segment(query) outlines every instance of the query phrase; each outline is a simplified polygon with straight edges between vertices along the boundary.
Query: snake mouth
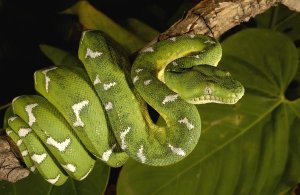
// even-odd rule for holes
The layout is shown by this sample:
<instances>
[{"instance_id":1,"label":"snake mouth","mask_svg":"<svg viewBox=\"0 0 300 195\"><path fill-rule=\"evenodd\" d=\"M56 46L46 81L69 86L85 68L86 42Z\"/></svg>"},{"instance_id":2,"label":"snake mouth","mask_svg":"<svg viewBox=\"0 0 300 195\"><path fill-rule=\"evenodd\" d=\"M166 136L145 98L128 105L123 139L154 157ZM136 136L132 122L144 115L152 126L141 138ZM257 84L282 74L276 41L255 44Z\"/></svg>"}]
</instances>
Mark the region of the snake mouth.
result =
<instances>
[{"instance_id":1,"label":"snake mouth","mask_svg":"<svg viewBox=\"0 0 300 195\"><path fill-rule=\"evenodd\" d=\"M237 94L236 93L235 97L219 97L212 95L203 95L199 97L187 99L186 101L189 103L194 104L201 104L212 103L229 104L234 104L243 96L241 96Z\"/></svg>"}]
</instances>

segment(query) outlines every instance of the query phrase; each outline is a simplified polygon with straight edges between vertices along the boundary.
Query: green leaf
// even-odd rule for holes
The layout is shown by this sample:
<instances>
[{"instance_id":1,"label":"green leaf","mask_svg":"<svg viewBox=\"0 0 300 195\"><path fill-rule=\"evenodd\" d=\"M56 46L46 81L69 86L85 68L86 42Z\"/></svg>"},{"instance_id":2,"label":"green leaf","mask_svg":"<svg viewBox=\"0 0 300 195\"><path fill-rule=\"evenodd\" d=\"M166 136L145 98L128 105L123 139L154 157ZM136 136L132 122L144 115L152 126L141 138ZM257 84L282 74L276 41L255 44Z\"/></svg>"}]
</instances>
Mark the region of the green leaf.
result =
<instances>
[{"instance_id":1,"label":"green leaf","mask_svg":"<svg viewBox=\"0 0 300 195\"><path fill-rule=\"evenodd\" d=\"M249 194L258 195L288 193L300 180L300 136L299 132L300 108L300 99L293 101L288 101L284 95L286 89L295 76L298 64L298 56L296 48L290 39L277 32L266 30L251 29L243 31L232 36L223 42L223 56L220 67L226 69L245 86L246 92L244 97L235 105L228 105L206 104L198 106L203 121L202 134L198 144L194 151L184 160L174 165L165 167L150 167L131 160L122 168L118 182L117 191L119 195L128 194L164 194L182 194L186 195L193 194L218 194L222 195L235 194Z\"/></svg>"},{"instance_id":2,"label":"green leaf","mask_svg":"<svg viewBox=\"0 0 300 195\"><path fill-rule=\"evenodd\" d=\"M27 178L20 181L14 184L4 181L0 181L0 194L11 195L22 195L26 194L35 195L47 195L45 194L52 195L62 194L87 195L92 195L96 194L99 195L104 194L108 181L109 176L110 168L102 162L98 161L95 166L93 170L90 174L85 180L81 181L77 181L70 179L63 185L58 187L52 185L47 182L37 174L32 174Z\"/></svg>"},{"instance_id":3,"label":"green leaf","mask_svg":"<svg viewBox=\"0 0 300 195\"><path fill-rule=\"evenodd\" d=\"M297 41L295 40L300 40L300 13L298 12L293 11L289 10L286 6L280 5L272 8L262 14L259 15L254 18L255 22L256 22L258 27L263 28L270 28L284 33L289 36L292 40Z\"/></svg>"},{"instance_id":4,"label":"green leaf","mask_svg":"<svg viewBox=\"0 0 300 195\"><path fill-rule=\"evenodd\" d=\"M58 66L62 65L67 66L83 66L80 60L72 54L68 52L58 48L49 45L41 44L40 47L41 51L52 61L54 65Z\"/></svg>"},{"instance_id":5,"label":"green leaf","mask_svg":"<svg viewBox=\"0 0 300 195\"><path fill-rule=\"evenodd\" d=\"M126 48L131 52L133 52L137 50L142 47L145 43L137 37L123 28L104 14L98 10L97 10L91 5L90 5L88 1L80 1L70 8L64 11L63 13L68 14L74 14L78 15L80 22L84 27L86 29L95 29L100 30L104 32L113 38L120 44Z\"/></svg>"},{"instance_id":6,"label":"green leaf","mask_svg":"<svg viewBox=\"0 0 300 195\"><path fill-rule=\"evenodd\" d=\"M146 42L150 42L152 40L157 36L159 35L159 31L158 31L154 29L148 25L142 22L137 19L133 18L128 18L126 21L127 24L126 27L129 31L133 33L142 39Z\"/></svg>"}]
</instances>

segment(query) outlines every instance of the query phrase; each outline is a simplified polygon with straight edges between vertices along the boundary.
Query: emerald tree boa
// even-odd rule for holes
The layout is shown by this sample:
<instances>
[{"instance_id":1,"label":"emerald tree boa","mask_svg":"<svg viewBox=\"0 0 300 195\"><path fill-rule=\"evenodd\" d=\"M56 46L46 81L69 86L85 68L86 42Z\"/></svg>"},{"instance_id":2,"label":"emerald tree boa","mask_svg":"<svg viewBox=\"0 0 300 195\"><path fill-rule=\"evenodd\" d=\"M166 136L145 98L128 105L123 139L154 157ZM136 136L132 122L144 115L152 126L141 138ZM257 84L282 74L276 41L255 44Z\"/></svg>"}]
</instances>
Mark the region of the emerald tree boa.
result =
<instances>
[{"instance_id":1,"label":"emerald tree boa","mask_svg":"<svg viewBox=\"0 0 300 195\"><path fill-rule=\"evenodd\" d=\"M19 148L26 166L33 171L37 170L47 181L55 185L62 185L69 176L77 180L82 180L89 174L93 167L96 159L100 159L112 167L121 167L129 157L142 163L153 166L166 166L177 162L189 155L198 142L201 132L201 121L200 116L194 104L214 103L227 104L234 104L244 95L244 89L240 82L233 79L229 73L216 67L221 57L221 46L217 41L209 37L201 35L184 35L172 38L159 42L152 46L141 50L131 66L128 60L127 56L120 47L100 31L92 30L83 32L78 52L79 58L83 63L84 67L56 66L36 71L34 75L35 88L39 95L25 95L15 98L12 104L13 110L9 115L7 133ZM157 125L151 120L147 108L147 103L156 110L165 121L164 127Z\"/></svg>"}]
</instances>

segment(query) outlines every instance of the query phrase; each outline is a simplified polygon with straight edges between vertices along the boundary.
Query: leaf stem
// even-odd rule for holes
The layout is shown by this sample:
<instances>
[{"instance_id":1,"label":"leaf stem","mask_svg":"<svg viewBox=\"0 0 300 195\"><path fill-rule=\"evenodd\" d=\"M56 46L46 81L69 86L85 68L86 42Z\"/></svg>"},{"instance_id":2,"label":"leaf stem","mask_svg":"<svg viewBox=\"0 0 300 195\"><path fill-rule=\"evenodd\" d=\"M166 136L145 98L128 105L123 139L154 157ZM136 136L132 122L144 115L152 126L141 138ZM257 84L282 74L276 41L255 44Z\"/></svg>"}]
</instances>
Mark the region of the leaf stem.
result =
<instances>
[{"instance_id":1,"label":"leaf stem","mask_svg":"<svg viewBox=\"0 0 300 195\"><path fill-rule=\"evenodd\" d=\"M0 111L4 109L5 109L11 105L11 103L7 103L7 104L0 106Z\"/></svg>"},{"instance_id":2,"label":"leaf stem","mask_svg":"<svg viewBox=\"0 0 300 195\"><path fill-rule=\"evenodd\" d=\"M272 11L271 21L270 22L270 26L269 24L270 29L275 29L276 23L278 16L278 7L275 7Z\"/></svg>"},{"instance_id":3,"label":"leaf stem","mask_svg":"<svg viewBox=\"0 0 300 195\"><path fill-rule=\"evenodd\" d=\"M273 27L274 30L277 29L282 25L295 17L300 13L295 12L297 13L294 13L289 16L285 18L280 22Z\"/></svg>"}]
</instances>

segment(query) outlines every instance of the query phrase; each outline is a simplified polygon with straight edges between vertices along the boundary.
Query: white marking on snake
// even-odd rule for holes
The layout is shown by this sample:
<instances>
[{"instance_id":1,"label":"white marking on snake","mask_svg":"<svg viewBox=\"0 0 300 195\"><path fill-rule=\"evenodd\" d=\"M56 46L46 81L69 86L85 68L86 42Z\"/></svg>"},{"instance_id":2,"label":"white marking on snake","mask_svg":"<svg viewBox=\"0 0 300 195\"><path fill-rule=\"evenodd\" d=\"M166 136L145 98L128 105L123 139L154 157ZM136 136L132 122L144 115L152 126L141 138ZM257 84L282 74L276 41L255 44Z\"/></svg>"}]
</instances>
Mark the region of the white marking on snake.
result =
<instances>
[{"instance_id":1,"label":"white marking on snake","mask_svg":"<svg viewBox=\"0 0 300 195\"><path fill-rule=\"evenodd\" d=\"M79 179L80 180L82 180L86 178L92 170L92 168L90 168L90 169L84 176Z\"/></svg>"},{"instance_id":2,"label":"white marking on snake","mask_svg":"<svg viewBox=\"0 0 300 195\"><path fill-rule=\"evenodd\" d=\"M150 84L152 80L150 79L145 81L144 82L145 87L146 86Z\"/></svg>"},{"instance_id":3,"label":"white marking on snake","mask_svg":"<svg viewBox=\"0 0 300 195\"><path fill-rule=\"evenodd\" d=\"M185 156L186 155L185 151L181 148L177 148L175 147L170 144L168 144L168 146L174 154L182 156Z\"/></svg>"},{"instance_id":4,"label":"white marking on snake","mask_svg":"<svg viewBox=\"0 0 300 195\"><path fill-rule=\"evenodd\" d=\"M29 128L20 128L18 132L19 137L24 137L28 135L32 130Z\"/></svg>"},{"instance_id":5,"label":"white marking on snake","mask_svg":"<svg viewBox=\"0 0 300 195\"><path fill-rule=\"evenodd\" d=\"M102 156L102 160L106 162L107 161L108 161L113 151L113 150L116 146L116 144L114 144L111 148L104 152Z\"/></svg>"},{"instance_id":6,"label":"white marking on snake","mask_svg":"<svg viewBox=\"0 0 300 195\"><path fill-rule=\"evenodd\" d=\"M178 63L174 61L175 62L172 62L173 67L174 66L178 66Z\"/></svg>"},{"instance_id":7,"label":"white marking on snake","mask_svg":"<svg viewBox=\"0 0 300 195\"><path fill-rule=\"evenodd\" d=\"M136 75L133 79L133 83L134 83L139 80L139 77L137 76Z\"/></svg>"},{"instance_id":8,"label":"white marking on snake","mask_svg":"<svg viewBox=\"0 0 300 195\"><path fill-rule=\"evenodd\" d=\"M47 93L48 93L49 87L49 83L51 80L49 76L47 74L48 72L54 70L58 68L56 67L52 67L54 68L47 69L41 72L44 74L45 78L45 88Z\"/></svg>"},{"instance_id":9,"label":"white marking on snake","mask_svg":"<svg viewBox=\"0 0 300 195\"><path fill-rule=\"evenodd\" d=\"M9 135L14 131L8 130L7 130L6 133L8 135Z\"/></svg>"},{"instance_id":10,"label":"white marking on snake","mask_svg":"<svg viewBox=\"0 0 300 195\"><path fill-rule=\"evenodd\" d=\"M203 43L215 44L215 42L211 40L207 40Z\"/></svg>"},{"instance_id":11,"label":"white marking on snake","mask_svg":"<svg viewBox=\"0 0 300 195\"><path fill-rule=\"evenodd\" d=\"M93 84L96 85L101 83L101 80L99 79L99 75L97 74Z\"/></svg>"},{"instance_id":12,"label":"white marking on snake","mask_svg":"<svg viewBox=\"0 0 300 195\"><path fill-rule=\"evenodd\" d=\"M194 125L188 121L188 120L186 117L177 121L181 124L185 124L189 130L193 129L194 127Z\"/></svg>"},{"instance_id":13,"label":"white marking on snake","mask_svg":"<svg viewBox=\"0 0 300 195\"><path fill-rule=\"evenodd\" d=\"M67 171L68 170L73 173L77 170L75 169L77 169L75 165L71 164L67 164L65 165L61 164L63 168L64 167Z\"/></svg>"},{"instance_id":14,"label":"white marking on snake","mask_svg":"<svg viewBox=\"0 0 300 195\"><path fill-rule=\"evenodd\" d=\"M36 72L34 72L34 84L37 85L37 83Z\"/></svg>"},{"instance_id":15,"label":"white marking on snake","mask_svg":"<svg viewBox=\"0 0 300 195\"><path fill-rule=\"evenodd\" d=\"M108 110L106 111L113 109L113 105L112 102L107 102L109 103L105 104L105 110Z\"/></svg>"},{"instance_id":16,"label":"white marking on snake","mask_svg":"<svg viewBox=\"0 0 300 195\"><path fill-rule=\"evenodd\" d=\"M86 32L85 30L82 34L81 40L80 43L82 44L83 41L86 33Z\"/></svg>"},{"instance_id":17,"label":"white marking on snake","mask_svg":"<svg viewBox=\"0 0 300 195\"><path fill-rule=\"evenodd\" d=\"M41 153L43 154L33 154L31 157L32 160L39 164L41 163L46 159L47 155L46 153Z\"/></svg>"},{"instance_id":18,"label":"white marking on snake","mask_svg":"<svg viewBox=\"0 0 300 195\"><path fill-rule=\"evenodd\" d=\"M104 90L108 90L109 89L117 84L116 82L114 82L107 84L103 84L103 86Z\"/></svg>"},{"instance_id":19,"label":"white marking on snake","mask_svg":"<svg viewBox=\"0 0 300 195\"><path fill-rule=\"evenodd\" d=\"M18 96L14 98L12 102L13 103L22 96Z\"/></svg>"},{"instance_id":20,"label":"white marking on snake","mask_svg":"<svg viewBox=\"0 0 300 195\"><path fill-rule=\"evenodd\" d=\"M169 95L165 97L162 103L163 104L170 103L168 102L173 102L180 96L177 94L173 94L175 95Z\"/></svg>"},{"instance_id":21,"label":"white marking on snake","mask_svg":"<svg viewBox=\"0 0 300 195\"><path fill-rule=\"evenodd\" d=\"M126 142L125 141L125 137L129 132L131 128L132 127L126 127L128 128L123 131L121 131L120 135L121 143L121 147L123 150L127 148Z\"/></svg>"},{"instance_id":22,"label":"white marking on snake","mask_svg":"<svg viewBox=\"0 0 300 195\"><path fill-rule=\"evenodd\" d=\"M36 168L37 167L34 166L30 167L31 172L34 172Z\"/></svg>"},{"instance_id":23,"label":"white marking on snake","mask_svg":"<svg viewBox=\"0 0 300 195\"><path fill-rule=\"evenodd\" d=\"M60 176L60 174L58 174L55 178L49 179L47 179L48 182L52 184L54 184L59 180Z\"/></svg>"},{"instance_id":24,"label":"white marking on snake","mask_svg":"<svg viewBox=\"0 0 300 195\"><path fill-rule=\"evenodd\" d=\"M194 38L196 36L193 34L188 35L191 37L189 38Z\"/></svg>"},{"instance_id":25,"label":"white marking on snake","mask_svg":"<svg viewBox=\"0 0 300 195\"><path fill-rule=\"evenodd\" d=\"M199 59L199 55L195 55L192 57Z\"/></svg>"},{"instance_id":26,"label":"white marking on snake","mask_svg":"<svg viewBox=\"0 0 300 195\"><path fill-rule=\"evenodd\" d=\"M28 155L28 150L25 150L21 152L21 155L24 157Z\"/></svg>"},{"instance_id":27,"label":"white marking on snake","mask_svg":"<svg viewBox=\"0 0 300 195\"><path fill-rule=\"evenodd\" d=\"M85 58L89 58L88 57L95 59L95 58L100 56L104 53L97 51L93 51L89 48L87 48Z\"/></svg>"},{"instance_id":28,"label":"white marking on snake","mask_svg":"<svg viewBox=\"0 0 300 195\"><path fill-rule=\"evenodd\" d=\"M175 42L176 41L176 37L174 37L170 38L171 41Z\"/></svg>"},{"instance_id":29,"label":"white marking on snake","mask_svg":"<svg viewBox=\"0 0 300 195\"><path fill-rule=\"evenodd\" d=\"M145 155L144 154L144 148L142 144L137 153L137 157L141 160L142 163L145 163L146 159Z\"/></svg>"},{"instance_id":30,"label":"white marking on snake","mask_svg":"<svg viewBox=\"0 0 300 195\"><path fill-rule=\"evenodd\" d=\"M15 101L19 98L21 97L19 96L17 97L15 97L12 101L12 105L13 111L15 111L14 104Z\"/></svg>"},{"instance_id":31,"label":"white marking on snake","mask_svg":"<svg viewBox=\"0 0 300 195\"><path fill-rule=\"evenodd\" d=\"M85 38L85 34L90 31L93 31L91 30L87 30L82 33L81 43L81 45L84 38Z\"/></svg>"},{"instance_id":32,"label":"white marking on snake","mask_svg":"<svg viewBox=\"0 0 300 195\"><path fill-rule=\"evenodd\" d=\"M142 71L144 70L142 69L138 68L140 69L136 69L135 71L137 74Z\"/></svg>"},{"instance_id":33,"label":"white marking on snake","mask_svg":"<svg viewBox=\"0 0 300 195\"><path fill-rule=\"evenodd\" d=\"M65 152L66 148L70 145L71 141L71 140L72 139L68 138L61 142L56 141L56 140L51 137L48 137L46 141L46 143L53 146L59 150L61 152Z\"/></svg>"},{"instance_id":34,"label":"white marking on snake","mask_svg":"<svg viewBox=\"0 0 300 195\"><path fill-rule=\"evenodd\" d=\"M39 105L36 103L32 104L30 104L25 107L25 111L27 112L29 119L28 123L30 127L32 126L35 121L36 123L36 118L33 114L32 112L33 108L37 107Z\"/></svg>"},{"instance_id":35,"label":"white marking on snake","mask_svg":"<svg viewBox=\"0 0 300 195\"><path fill-rule=\"evenodd\" d=\"M80 116L80 114L81 110L89 104L89 101L88 100L84 100L78 103L73 105L72 108L74 113L76 117L76 121L73 124L74 127L79 127L79 126L83 127L84 125L84 124L81 119Z\"/></svg>"},{"instance_id":36,"label":"white marking on snake","mask_svg":"<svg viewBox=\"0 0 300 195\"><path fill-rule=\"evenodd\" d=\"M17 141L17 146L20 146L21 145L23 141L20 139Z\"/></svg>"},{"instance_id":37,"label":"white marking on snake","mask_svg":"<svg viewBox=\"0 0 300 195\"><path fill-rule=\"evenodd\" d=\"M146 47L148 48L144 48L141 52L154 52L154 49L151 47Z\"/></svg>"},{"instance_id":38,"label":"white marking on snake","mask_svg":"<svg viewBox=\"0 0 300 195\"><path fill-rule=\"evenodd\" d=\"M7 120L10 122L14 121L17 117L15 116L11 117Z\"/></svg>"}]
</instances>

